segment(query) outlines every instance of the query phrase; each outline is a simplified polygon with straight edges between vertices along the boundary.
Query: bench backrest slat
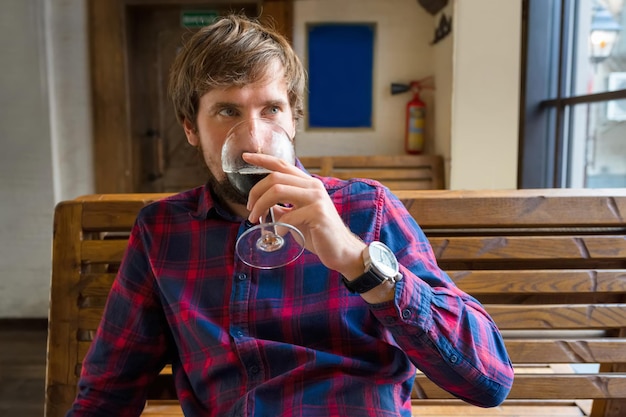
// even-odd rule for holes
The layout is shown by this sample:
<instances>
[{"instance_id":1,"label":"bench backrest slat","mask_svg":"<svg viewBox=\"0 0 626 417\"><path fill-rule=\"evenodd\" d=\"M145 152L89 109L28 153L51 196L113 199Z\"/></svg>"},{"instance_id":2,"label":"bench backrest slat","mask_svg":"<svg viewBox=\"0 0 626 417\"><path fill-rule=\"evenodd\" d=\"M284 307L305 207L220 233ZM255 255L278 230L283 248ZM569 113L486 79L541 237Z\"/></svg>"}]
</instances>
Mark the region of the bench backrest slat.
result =
<instances>
[{"instance_id":1,"label":"bench backrest slat","mask_svg":"<svg viewBox=\"0 0 626 417\"><path fill-rule=\"evenodd\" d=\"M568 391L568 398L582 398L599 399L626 398L626 374L606 375L568 374L516 374L516 379L509 396L510 399L522 399L531 397L535 399L546 400L551 400L562 397L564 389ZM418 375L417 380L425 394L425 398L453 398L450 394L444 391L422 375Z\"/></svg>"},{"instance_id":2,"label":"bench backrest slat","mask_svg":"<svg viewBox=\"0 0 626 417\"><path fill-rule=\"evenodd\" d=\"M534 329L618 329L626 325L626 303L608 304L573 304L569 305L553 304L521 305L499 305L489 304L485 306L500 329L505 330ZM623 360L626 364L626 351Z\"/></svg>"},{"instance_id":3,"label":"bench backrest slat","mask_svg":"<svg viewBox=\"0 0 626 417\"><path fill-rule=\"evenodd\" d=\"M342 179L361 178L369 178L377 180L394 190L421 190L444 189L444 176L443 157L436 155L376 155L370 156L356 155L354 156L325 156L299 157L300 161L310 173L325 176L330 176Z\"/></svg>"},{"instance_id":4,"label":"bench backrest slat","mask_svg":"<svg viewBox=\"0 0 626 417\"><path fill-rule=\"evenodd\" d=\"M574 269L563 269L559 270L484 270L476 271L466 270L452 271L448 273L460 288L471 294L535 294L539 293L557 295L570 292L577 293L616 293L620 295L626 292L626 276L623 270L617 269L609 269L605 270L595 269L582 270Z\"/></svg>"},{"instance_id":5,"label":"bench backrest slat","mask_svg":"<svg viewBox=\"0 0 626 417\"><path fill-rule=\"evenodd\" d=\"M626 227L626 189L598 190L578 190L574 193L567 189L552 189L539 192L535 190L525 190L449 191L423 191L418 194L414 191L400 190L394 192L403 202L413 217L417 219L421 226L427 229L441 227L448 229L475 228L487 227L491 228L548 227L554 228L565 227Z\"/></svg>"},{"instance_id":6,"label":"bench backrest slat","mask_svg":"<svg viewBox=\"0 0 626 417\"><path fill-rule=\"evenodd\" d=\"M524 364L539 364L564 362L575 363L624 363L624 358L623 352L626 347L626 340L615 338L586 338L582 337L563 340L515 338L511 337L506 340L507 350L513 362Z\"/></svg>"}]
</instances>

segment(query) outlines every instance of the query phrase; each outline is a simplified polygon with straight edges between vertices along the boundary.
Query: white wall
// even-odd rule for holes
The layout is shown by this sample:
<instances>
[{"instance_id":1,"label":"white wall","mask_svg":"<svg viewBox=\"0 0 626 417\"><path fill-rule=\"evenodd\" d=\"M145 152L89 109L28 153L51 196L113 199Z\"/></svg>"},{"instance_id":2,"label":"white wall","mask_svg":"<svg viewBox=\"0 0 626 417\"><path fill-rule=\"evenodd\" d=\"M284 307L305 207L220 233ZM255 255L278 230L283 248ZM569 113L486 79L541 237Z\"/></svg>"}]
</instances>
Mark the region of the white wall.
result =
<instances>
[{"instance_id":1,"label":"white wall","mask_svg":"<svg viewBox=\"0 0 626 417\"><path fill-rule=\"evenodd\" d=\"M56 0L53 2L45 0L46 43L51 127L52 157L55 201L68 200L94 191L94 175L93 168L91 111L88 45L87 32L87 12L85 0Z\"/></svg>"},{"instance_id":2,"label":"white wall","mask_svg":"<svg viewBox=\"0 0 626 417\"><path fill-rule=\"evenodd\" d=\"M452 189L475 188L517 188L517 176L521 25L521 0L489 0L453 1L437 16L431 16L414 0L300 0L295 2L295 23L294 46L301 57L306 57L306 24L318 22L377 22L376 52L374 75L374 128L367 130L301 130L297 137L297 151L299 155L364 154L390 154L403 153L405 104L411 97L407 94L392 96L388 89L392 82L405 82L435 74L435 91L423 93L429 111L428 150L444 157L446 164L446 185ZM452 17L452 34L435 45L430 44L442 13Z\"/></svg>"},{"instance_id":3,"label":"white wall","mask_svg":"<svg viewBox=\"0 0 626 417\"><path fill-rule=\"evenodd\" d=\"M353 135L339 132L299 132L298 149L299 154L391 154L403 152L404 108L409 95L390 96L390 82L402 82L436 74L436 90L427 97L434 140L430 145L450 163L449 188L516 188L521 0L479 0L451 1L445 12L453 15L453 34L434 46L429 45L440 16L430 16L413 0L296 0L294 47L304 54L304 24L318 21L377 21L378 31L375 77L375 126L373 130ZM3 70L0 74L0 139L3 145L0 160L0 317L46 317L49 289L53 209L55 202L91 192L93 179L91 164L91 132L85 9L85 0L1 0L0 5L0 53L3 58Z\"/></svg>"},{"instance_id":4,"label":"white wall","mask_svg":"<svg viewBox=\"0 0 626 417\"><path fill-rule=\"evenodd\" d=\"M393 154L404 153L404 132L405 106L412 96L408 93L391 96L390 87L392 82L407 83L433 74L433 51L428 44L433 35L433 18L414 0L299 0L294 2L294 47L306 64L306 24L328 22L334 23L343 22L376 23L375 55L373 91L374 97L374 120L372 129L329 129L305 130L306 122L301 124L296 141L297 153L302 156L348 154Z\"/></svg>"},{"instance_id":5,"label":"white wall","mask_svg":"<svg viewBox=\"0 0 626 417\"><path fill-rule=\"evenodd\" d=\"M43 22L41 0L3 0L0 4L0 54L2 58L2 70L0 74L0 138L1 142L0 159L0 317L12 317L47 316L51 253L53 192L51 152L42 26Z\"/></svg>"},{"instance_id":6,"label":"white wall","mask_svg":"<svg viewBox=\"0 0 626 417\"><path fill-rule=\"evenodd\" d=\"M443 156L445 165L445 188L451 188L450 178L451 162L451 141L452 111L451 113L453 90L453 72L455 36L454 23L453 20L451 34L433 46L433 58L436 89L434 90L429 112L431 117L427 122L432 122L433 129L430 133L431 146L429 152ZM433 27L439 23L441 14L454 18L454 3L450 2L436 18Z\"/></svg>"},{"instance_id":7,"label":"white wall","mask_svg":"<svg viewBox=\"0 0 626 417\"><path fill-rule=\"evenodd\" d=\"M453 77L451 120L451 158L450 189L512 189L517 188L518 135L520 70L521 20L521 0L473 0L456 2L453 24L454 28Z\"/></svg>"}]
</instances>

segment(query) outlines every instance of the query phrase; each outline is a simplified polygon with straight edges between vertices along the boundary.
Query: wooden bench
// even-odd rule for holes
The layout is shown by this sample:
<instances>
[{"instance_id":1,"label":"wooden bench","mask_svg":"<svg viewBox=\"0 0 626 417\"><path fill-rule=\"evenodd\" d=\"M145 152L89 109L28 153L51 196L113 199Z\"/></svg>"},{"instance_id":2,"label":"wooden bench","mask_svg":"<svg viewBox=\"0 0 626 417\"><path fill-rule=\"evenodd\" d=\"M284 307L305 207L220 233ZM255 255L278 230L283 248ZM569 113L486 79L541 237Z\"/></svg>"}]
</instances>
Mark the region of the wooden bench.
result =
<instances>
[{"instance_id":1,"label":"wooden bench","mask_svg":"<svg viewBox=\"0 0 626 417\"><path fill-rule=\"evenodd\" d=\"M330 176L343 179L360 178L369 178L377 180L394 190L416 190L439 189L445 188L444 179L444 170L443 157L436 155L381 155L375 156L353 155L351 156L329 156L299 157L300 161L309 172L323 176Z\"/></svg>"},{"instance_id":2,"label":"wooden bench","mask_svg":"<svg viewBox=\"0 0 626 417\"><path fill-rule=\"evenodd\" d=\"M428 235L439 262L461 288L481 300L502 331L516 371L516 378L509 398L499 408L479 409L453 399L418 373L413 396L414 414L421 416L572 416L617 417L626 415L626 190L562 190L469 191L400 191L396 193ZM61 417L74 399L81 363L100 318L103 305L126 245L127 236L138 210L147 203L165 195L119 195L89 196L58 204L55 212L46 394L46 417ZM146 416L182 415L178 404L148 401ZM161 388L157 396L172 395L171 390Z\"/></svg>"}]
</instances>

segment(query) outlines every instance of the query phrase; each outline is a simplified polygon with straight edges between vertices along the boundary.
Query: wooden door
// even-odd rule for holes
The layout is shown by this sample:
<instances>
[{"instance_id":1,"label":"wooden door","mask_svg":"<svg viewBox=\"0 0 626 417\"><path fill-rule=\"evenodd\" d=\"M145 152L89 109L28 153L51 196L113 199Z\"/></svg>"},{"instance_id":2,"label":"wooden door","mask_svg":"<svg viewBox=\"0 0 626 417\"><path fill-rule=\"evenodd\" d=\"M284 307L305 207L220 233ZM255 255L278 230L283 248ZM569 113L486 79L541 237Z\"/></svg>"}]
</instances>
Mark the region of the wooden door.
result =
<instances>
[{"instance_id":1,"label":"wooden door","mask_svg":"<svg viewBox=\"0 0 626 417\"><path fill-rule=\"evenodd\" d=\"M168 71L183 37L198 29L182 24L181 15L186 11L208 11L223 14L234 11L242 11L250 15L273 19L280 30L291 38L292 24L292 0L196 1L190 0L91 0L89 5L90 39L92 80L96 193L154 192L175 192L202 184L206 181L206 168L199 155L187 142L182 129L176 120L167 93Z\"/></svg>"},{"instance_id":2,"label":"wooden door","mask_svg":"<svg viewBox=\"0 0 626 417\"><path fill-rule=\"evenodd\" d=\"M198 28L181 25L181 13L186 13L183 7L160 6L156 7L132 7L127 10L128 32L128 48L131 135L133 147L137 192L173 192L194 187L206 182L206 168L200 154L188 144L185 135L174 114L173 107L167 95L168 73L184 37L190 36ZM198 14L227 13L227 9L213 7L200 10L196 7L193 12ZM249 16L257 13L256 3L241 6Z\"/></svg>"}]
</instances>

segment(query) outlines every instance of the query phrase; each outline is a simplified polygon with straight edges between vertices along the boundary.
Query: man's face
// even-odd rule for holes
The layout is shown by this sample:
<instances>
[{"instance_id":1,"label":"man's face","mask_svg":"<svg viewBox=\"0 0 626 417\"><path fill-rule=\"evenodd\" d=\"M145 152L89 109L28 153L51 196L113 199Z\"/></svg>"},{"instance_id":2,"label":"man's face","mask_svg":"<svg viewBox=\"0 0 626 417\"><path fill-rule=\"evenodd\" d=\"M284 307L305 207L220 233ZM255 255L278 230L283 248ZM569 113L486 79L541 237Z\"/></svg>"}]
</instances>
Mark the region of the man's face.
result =
<instances>
[{"instance_id":1,"label":"man's face","mask_svg":"<svg viewBox=\"0 0 626 417\"><path fill-rule=\"evenodd\" d=\"M293 139L295 135L295 120L289 101L287 89L283 74L282 68L278 63L269 68L263 80L243 87L232 87L224 89L214 89L208 92L200 98L198 116L196 123L197 131L189 121L184 121L184 127L188 142L192 145L200 149L204 160L212 176L210 182L215 192L219 197L228 202L245 205L246 202L229 184L221 164L221 150L228 132L232 126L241 121L253 118L264 118L275 122L283 127Z\"/></svg>"}]
</instances>

